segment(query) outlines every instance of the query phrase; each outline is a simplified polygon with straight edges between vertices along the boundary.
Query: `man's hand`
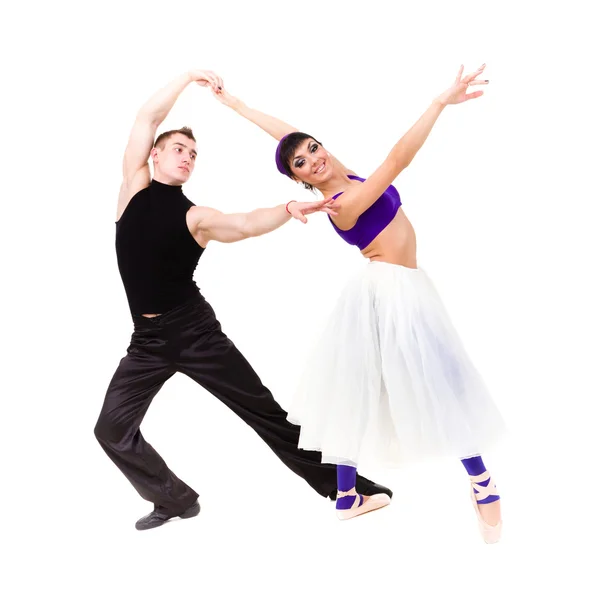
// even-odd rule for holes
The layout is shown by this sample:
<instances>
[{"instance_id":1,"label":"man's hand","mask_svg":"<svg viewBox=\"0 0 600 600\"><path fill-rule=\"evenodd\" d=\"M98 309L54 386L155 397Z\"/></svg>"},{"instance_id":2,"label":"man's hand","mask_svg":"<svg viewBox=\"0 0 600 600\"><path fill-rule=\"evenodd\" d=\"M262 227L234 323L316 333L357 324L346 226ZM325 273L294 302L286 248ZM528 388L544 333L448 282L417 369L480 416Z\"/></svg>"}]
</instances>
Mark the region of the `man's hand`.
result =
<instances>
[{"instance_id":1,"label":"man's hand","mask_svg":"<svg viewBox=\"0 0 600 600\"><path fill-rule=\"evenodd\" d=\"M335 200L329 198L318 201L312 202L300 202L292 201L287 205L287 209L294 219L300 220L303 223L307 223L306 215L307 215L317 212L325 212L331 215L335 216L338 214L335 209L336 207Z\"/></svg>"},{"instance_id":2,"label":"man's hand","mask_svg":"<svg viewBox=\"0 0 600 600\"><path fill-rule=\"evenodd\" d=\"M206 87L210 86L214 93L223 88L223 82L221 78L215 73L208 70L204 70L194 69L189 71L189 74L192 80L202 87Z\"/></svg>"}]
</instances>

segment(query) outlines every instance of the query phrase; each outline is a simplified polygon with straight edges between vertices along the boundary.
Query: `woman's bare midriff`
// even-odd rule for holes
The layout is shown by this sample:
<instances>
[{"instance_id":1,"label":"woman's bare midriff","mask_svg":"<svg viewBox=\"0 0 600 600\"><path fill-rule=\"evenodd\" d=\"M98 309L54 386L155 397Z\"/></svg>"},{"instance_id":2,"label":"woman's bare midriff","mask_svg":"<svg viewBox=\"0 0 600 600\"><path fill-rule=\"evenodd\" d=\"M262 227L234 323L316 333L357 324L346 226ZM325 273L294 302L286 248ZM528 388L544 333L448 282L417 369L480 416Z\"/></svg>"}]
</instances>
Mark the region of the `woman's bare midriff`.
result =
<instances>
[{"instance_id":1,"label":"woman's bare midriff","mask_svg":"<svg viewBox=\"0 0 600 600\"><path fill-rule=\"evenodd\" d=\"M412 268L417 268L416 255L416 236L412 225L400 207L394 218L387 226L362 252L363 256L373 261L378 261L390 263Z\"/></svg>"}]
</instances>

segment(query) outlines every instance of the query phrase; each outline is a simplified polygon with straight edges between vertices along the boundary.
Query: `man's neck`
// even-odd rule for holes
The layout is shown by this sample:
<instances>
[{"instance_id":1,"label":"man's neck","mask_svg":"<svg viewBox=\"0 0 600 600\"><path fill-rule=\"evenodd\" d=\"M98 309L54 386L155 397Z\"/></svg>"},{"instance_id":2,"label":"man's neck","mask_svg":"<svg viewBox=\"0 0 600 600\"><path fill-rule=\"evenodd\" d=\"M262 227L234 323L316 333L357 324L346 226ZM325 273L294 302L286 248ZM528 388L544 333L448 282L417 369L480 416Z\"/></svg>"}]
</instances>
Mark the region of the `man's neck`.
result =
<instances>
[{"instance_id":1,"label":"man's neck","mask_svg":"<svg viewBox=\"0 0 600 600\"><path fill-rule=\"evenodd\" d=\"M164 185L175 187L182 187L182 186L181 182L175 181L159 173L155 173L152 179L155 181Z\"/></svg>"}]
</instances>

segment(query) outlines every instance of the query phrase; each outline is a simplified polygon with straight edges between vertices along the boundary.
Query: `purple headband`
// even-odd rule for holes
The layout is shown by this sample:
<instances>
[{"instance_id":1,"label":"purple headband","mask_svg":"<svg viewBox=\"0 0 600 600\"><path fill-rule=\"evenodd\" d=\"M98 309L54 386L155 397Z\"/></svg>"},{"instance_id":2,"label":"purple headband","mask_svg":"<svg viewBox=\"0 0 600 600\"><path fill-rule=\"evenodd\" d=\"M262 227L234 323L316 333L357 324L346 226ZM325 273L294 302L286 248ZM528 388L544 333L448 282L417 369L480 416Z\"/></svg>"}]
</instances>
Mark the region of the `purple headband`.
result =
<instances>
[{"instance_id":1,"label":"purple headband","mask_svg":"<svg viewBox=\"0 0 600 600\"><path fill-rule=\"evenodd\" d=\"M289 174L284 165L280 157L280 150L283 143L290 134L287 134L280 140L276 150L275 157L275 161L279 172L289 177Z\"/></svg>"}]
</instances>

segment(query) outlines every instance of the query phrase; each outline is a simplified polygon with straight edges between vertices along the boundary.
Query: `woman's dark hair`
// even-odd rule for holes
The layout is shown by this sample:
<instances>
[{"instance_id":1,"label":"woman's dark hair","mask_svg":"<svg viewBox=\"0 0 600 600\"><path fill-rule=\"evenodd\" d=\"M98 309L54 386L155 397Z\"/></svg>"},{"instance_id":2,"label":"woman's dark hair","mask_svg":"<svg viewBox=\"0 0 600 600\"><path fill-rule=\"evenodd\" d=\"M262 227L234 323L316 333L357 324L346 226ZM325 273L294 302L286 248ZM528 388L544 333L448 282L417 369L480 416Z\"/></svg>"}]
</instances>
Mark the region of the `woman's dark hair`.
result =
<instances>
[{"instance_id":1,"label":"woman's dark hair","mask_svg":"<svg viewBox=\"0 0 600 600\"><path fill-rule=\"evenodd\" d=\"M293 174L291 170L290 163L299 145L304 141L308 139L313 139L318 145L323 145L311 135L301 132L294 132L287 135L280 144L278 154L278 163L283 169L288 177L292 178ZM302 182L305 188L311 191L314 191L314 187L308 183Z\"/></svg>"}]
</instances>

